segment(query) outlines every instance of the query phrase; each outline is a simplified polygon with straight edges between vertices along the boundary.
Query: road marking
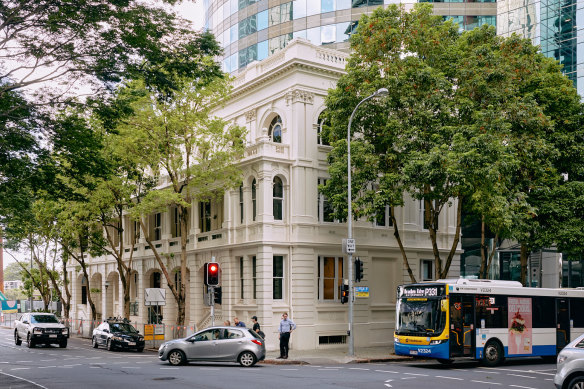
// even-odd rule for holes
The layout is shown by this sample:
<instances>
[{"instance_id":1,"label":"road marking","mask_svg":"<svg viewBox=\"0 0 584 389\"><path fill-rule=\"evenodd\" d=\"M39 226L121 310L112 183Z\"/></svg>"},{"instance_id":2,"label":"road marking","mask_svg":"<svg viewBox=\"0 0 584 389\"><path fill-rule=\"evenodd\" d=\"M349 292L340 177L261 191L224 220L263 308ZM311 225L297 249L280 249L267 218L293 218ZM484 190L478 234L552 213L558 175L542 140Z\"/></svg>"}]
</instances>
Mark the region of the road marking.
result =
<instances>
[{"instance_id":1,"label":"road marking","mask_svg":"<svg viewBox=\"0 0 584 389\"><path fill-rule=\"evenodd\" d=\"M172 367L162 367L159 369L164 370L177 370L180 368Z\"/></svg>"},{"instance_id":2,"label":"road marking","mask_svg":"<svg viewBox=\"0 0 584 389\"><path fill-rule=\"evenodd\" d=\"M375 370L376 372L387 373L399 374L399 372L393 371L379 370Z\"/></svg>"},{"instance_id":3,"label":"road marking","mask_svg":"<svg viewBox=\"0 0 584 389\"><path fill-rule=\"evenodd\" d=\"M350 368L348 369L355 370L359 370L368 371L371 369L367 368Z\"/></svg>"},{"instance_id":4,"label":"road marking","mask_svg":"<svg viewBox=\"0 0 584 389\"><path fill-rule=\"evenodd\" d=\"M462 378L455 377L441 376L434 376L437 378L451 379L454 380L465 380Z\"/></svg>"},{"instance_id":5,"label":"road marking","mask_svg":"<svg viewBox=\"0 0 584 389\"><path fill-rule=\"evenodd\" d=\"M25 379L24 378L13 375L6 373L1 373L4 375L19 379L26 382L30 383L37 386L38 387L43 389L47 389L46 387L36 383L36 382Z\"/></svg>"},{"instance_id":6,"label":"road marking","mask_svg":"<svg viewBox=\"0 0 584 389\"><path fill-rule=\"evenodd\" d=\"M10 370L27 370L31 368L29 367L25 367L21 368L13 368Z\"/></svg>"},{"instance_id":7,"label":"road marking","mask_svg":"<svg viewBox=\"0 0 584 389\"><path fill-rule=\"evenodd\" d=\"M32 361L16 361L16 363L32 363Z\"/></svg>"},{"instance_id":8,"label":"road marking","mask_svg":"<svg viewBox=\"0 0 584 389\"><path fill-rule=\"evenodd\" d=\"M403 380L408 379L414 379L417 377L402 377L401 379Z\"/></svg>"},{"instance_id":9,"label":"road marking","mask_svg":"<svg viewBox=\"0 0 584 389\"><path fill-rule=\"evenodd\" d=\"M139 361L135 363L139 364L152 363L150 362L152 361ZM245 370L247 370L246 368Z\"/></svg>"},{"instance_id":10,"label":"road marking","mask_svg":"<svg viewBox=\"0 0 584 389\"><path fill-rule=\"evenodd\" d=\"M44 360L39 360L43 362L51 361L55 361L57 359L46 359Z\"/></svg>"},{"instance_id":11,"label":"road marking","mask_svg":"<svg viewBox=\"0 0 584 389\"><path fill-rule=\"evenodd\" d=\"M389 379L385 381L385 385L386 387L390 387L391 389L392 385L388 383L394 381L391 379Z\"/></svg>"},{"instance_id":12,"label":"road marking","mask_svg":"<svg viewBox=\"0 0 584 389\"><path fill-rule=\"evenodd\" d=\"M427 374L423 374L409 373L402 373L406 375L421 376L428 376Z\"/></svg>"},{"instance_id":13,"label":"road marking","mask_svg":"<svg viewBox=\"0 0 584 389\"><path fill-rule=\"evenodd\" d=\"M491 374L500 374L500 372L496 372L491 370L485 370L477 369L477 371L483 372Z\"/></svg>"},{"instance_id":14,"label":"road marking","mask_svg":"<svg viewBox=\"0 0 584 389\"><path fill-rule=\"evenodd\" d=\"M41 367L36 367L39 369L52 368L56 368L56 366L45 366Z\"/></svg>"},{"instance_id":15,"label":"road marking","mask_svg":"<svg viewBox=\"0 0 584 389\"><path fill-rule=\"evenodd\" d=\"M141 369L141 367L137 367L126 366L121 368L125 369Z\"/></svg>"},{"instance_id":16,"label":"road marking","mask_svg":"<svg viewBox=\"0 0 584 389\"><path fill-rule=\"evenodd\" d=\"M329 368L321 368L317 370L321 371L336 371L339 369Z\"/></svg>"},{"instance_id":17,"label":"road marking","mask_svg":"<svg viewBox=\"0 0 584 389\"><path fill-rule=\"evenodd\" d=\"M288 371L296 371L300 369L288 368L283 368L279 370ZM249 369L242 369L240 370L245 370L249 371Z\"/></svg>"},{"instance_id":18,"label":"road marking","mask_svg":"<svg viewBox=\"0 0 584 389\"><path fill-rule=\"evenodd\" d=\"M535 388L523 386L515 385L510 385L508 386L524 389L535 389Z\"/></svg>"},{"instance_id":19,"label":"road marking","mask_svg":"<svg viewBox=\"0 0 584 389\"><path fill-rule=\"evenodd\" d=\"M529 376L517 374L507 373L508 374L506 375L519 377L526 378L536 379L536 377Z\"/></svg>"},{"instance_id":20,"label":"road marking","mask_svg":"<svg viewBox=\"0 0 584 389\"><path fill-rule=\"evenodd\" d=\"M471 382L481 383L491 385L502 385L501 383L489 382L475 380L471 380Z\"/></svg>"}]
</instances>

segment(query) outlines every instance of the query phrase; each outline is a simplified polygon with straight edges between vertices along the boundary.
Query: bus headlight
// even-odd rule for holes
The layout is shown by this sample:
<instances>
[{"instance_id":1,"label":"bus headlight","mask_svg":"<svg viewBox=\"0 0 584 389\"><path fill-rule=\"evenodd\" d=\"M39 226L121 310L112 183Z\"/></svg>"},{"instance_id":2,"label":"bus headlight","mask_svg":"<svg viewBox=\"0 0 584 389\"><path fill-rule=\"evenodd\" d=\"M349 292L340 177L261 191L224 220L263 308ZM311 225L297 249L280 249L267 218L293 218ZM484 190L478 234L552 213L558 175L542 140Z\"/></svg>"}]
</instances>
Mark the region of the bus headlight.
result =
<instances>
[{"instance_id":1,"label":"bus headlight","mask_svg":"<svg viewBox=\"0 0 584 389\"><path fill-rule=\"evenodd\" d=\"M398 337L394 337L394 343L400 343L399 340L399 338Z\"/></svg>"},{"instance_id":2,"label":"bus headlight","mask_svg":"<svg viewBox=\"0 0 584 389\"><path fill-rule=\"evenodd\" d=\"M434 340L430 341L430 345L436 345L444 343L448 340L446 339L443 339L439 340Z\"/></svg>"}]
</instances>

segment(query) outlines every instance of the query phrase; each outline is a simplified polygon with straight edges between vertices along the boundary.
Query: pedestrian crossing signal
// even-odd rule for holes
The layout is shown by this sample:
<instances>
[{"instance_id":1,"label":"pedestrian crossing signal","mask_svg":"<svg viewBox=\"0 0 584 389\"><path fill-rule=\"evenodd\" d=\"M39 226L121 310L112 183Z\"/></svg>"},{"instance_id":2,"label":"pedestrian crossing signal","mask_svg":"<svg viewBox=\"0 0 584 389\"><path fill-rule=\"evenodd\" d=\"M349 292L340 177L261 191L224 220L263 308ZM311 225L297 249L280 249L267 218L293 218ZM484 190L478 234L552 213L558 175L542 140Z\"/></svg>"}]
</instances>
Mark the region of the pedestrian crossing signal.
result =
<instances>
[{"instance_id":1,"label":"pedestrian crossing signal","mask_svg":"<svg viewBox=\"0 0 584 389\"><path fill-rule=\"evenodd\" d=\"M349 286L346 284L342 284L341 287L341 303L343 304L348 302L349 296Z\"/></svg>"}]
</instances>

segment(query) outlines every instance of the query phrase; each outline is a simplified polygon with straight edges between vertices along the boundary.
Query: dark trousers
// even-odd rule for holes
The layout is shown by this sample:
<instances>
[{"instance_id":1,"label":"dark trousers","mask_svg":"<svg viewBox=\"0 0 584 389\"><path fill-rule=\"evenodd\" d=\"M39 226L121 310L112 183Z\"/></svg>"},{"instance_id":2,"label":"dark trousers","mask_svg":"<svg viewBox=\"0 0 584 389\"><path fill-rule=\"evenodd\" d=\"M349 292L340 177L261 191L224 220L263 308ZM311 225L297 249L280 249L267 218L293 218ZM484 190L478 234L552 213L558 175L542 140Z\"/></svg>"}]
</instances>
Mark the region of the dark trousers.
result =
<instances>
[{"instance_id":1,"label":"dark trousers","mask_svg":"<svg viewBox=\"0 0 584 389\"><path fill-rule=\"evenodd\" d=\"M290 332L280 333L280 356L282 357L286 357L288 356L289 346Z\"/></svg>"}]
</instances>

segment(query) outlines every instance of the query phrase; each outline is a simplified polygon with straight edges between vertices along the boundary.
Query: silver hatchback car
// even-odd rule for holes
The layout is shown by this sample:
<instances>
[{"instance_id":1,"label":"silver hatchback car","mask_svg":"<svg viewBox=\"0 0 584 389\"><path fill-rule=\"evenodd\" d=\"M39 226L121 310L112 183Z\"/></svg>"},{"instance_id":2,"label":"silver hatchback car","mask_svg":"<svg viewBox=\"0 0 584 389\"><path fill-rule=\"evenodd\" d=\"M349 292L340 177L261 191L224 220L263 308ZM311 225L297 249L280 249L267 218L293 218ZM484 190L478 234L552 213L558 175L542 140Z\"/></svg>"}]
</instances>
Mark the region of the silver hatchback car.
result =
<instances>
[{"instance_id":1,"label":"silver hatchback car","mask_svg":"<svg viewBox=\"0 0 584 389\"><path fill-rule=\"evenodd\" d=\"M245 367L251 367L257 362L265 359L266 352L264 340L255 332L243 327L229 327L219 326L205 329L185 338L173 340L162 344L159 349L159 360L167 361L172 365L181 365L193 361L230 362L238 362Z\"/></svg>"},{"instance_id":2,"label":"silver hatchback car","mask_svg":"<svg viewBox=\"0 0 584 389\"><path fill-rule=\"evenodd\" d=\"M557 358L557 370L554 380L555 388L562 389L584 389L584 335L581 335L562 349Z\"/></svg>"}]
</instances>

